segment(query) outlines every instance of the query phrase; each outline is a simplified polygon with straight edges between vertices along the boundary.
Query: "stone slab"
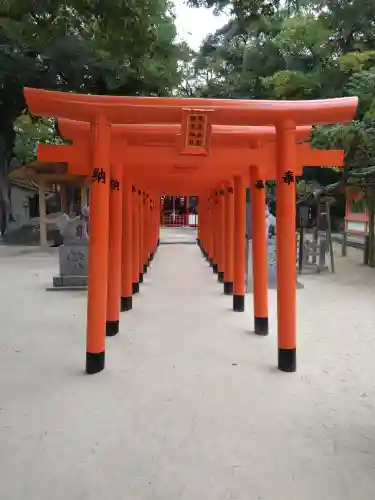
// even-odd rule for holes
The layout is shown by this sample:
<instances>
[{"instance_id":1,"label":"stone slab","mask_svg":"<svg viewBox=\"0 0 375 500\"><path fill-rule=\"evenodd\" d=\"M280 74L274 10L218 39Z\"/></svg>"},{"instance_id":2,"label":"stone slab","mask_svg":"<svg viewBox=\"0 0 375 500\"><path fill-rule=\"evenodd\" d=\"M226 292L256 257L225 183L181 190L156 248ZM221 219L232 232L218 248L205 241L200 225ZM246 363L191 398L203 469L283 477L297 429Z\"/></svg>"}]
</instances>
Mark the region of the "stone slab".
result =
<instances>
[{"instance_id":1,"label":"stone slab","mask_svg":"<svg viewBox=\"0 0 375 500\"><path fill-rule=\"evenodd\" d=\"M87 291L87 286L63 286L59 287L48 287L47 286L46 291Z\"/></svg>"},{"instance_id":2,"label":"stone slab","mask_svg":"<svg viewBox=\"0 0 375 500\"><path fill-rule=\"evenodd\" d=\"M60 276L70 276L68 277L76 276L80 277L87 276L88 272L88 244L78 244L76 245L63 245L59 247L59 272Z\"/></svg>"}]
</instances>

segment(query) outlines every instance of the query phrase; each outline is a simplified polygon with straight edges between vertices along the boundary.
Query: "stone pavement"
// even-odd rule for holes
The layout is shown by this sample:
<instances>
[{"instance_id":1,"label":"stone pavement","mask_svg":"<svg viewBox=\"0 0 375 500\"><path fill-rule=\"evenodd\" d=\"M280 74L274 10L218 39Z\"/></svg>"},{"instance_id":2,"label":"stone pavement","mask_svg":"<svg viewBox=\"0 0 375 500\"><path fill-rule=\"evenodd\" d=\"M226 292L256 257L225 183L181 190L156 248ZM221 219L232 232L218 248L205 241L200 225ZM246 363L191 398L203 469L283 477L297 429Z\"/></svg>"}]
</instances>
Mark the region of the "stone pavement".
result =
<instances>
[{"instance_id":1,"label":"stone pavement","mask_svg":"<svg viewBox=\"0 0 375 500\"><path fill-rule=\"evenodd\" d=\"M197 229L190 227L166 227L161 230L160 239L161 244L195 244L197 236Z\"/></svg>"},{"instance_id":2,"label":"stone pavement","mask_svg":"<svg viewBox=\"0 0 375 500\"><path fill-rule=\"evenodd\" d=\"M244 314L231 312L231 299L224 296L220 285L194 245L161 245L131 312L122 314L120 335L108 340L106 371L94 376L84 376L86 299L84 291L53 294L44 291L57 269L57 256L38 253L0 257L1 289L0 316L0 500L8 500L317 500L374 500L375 437L374 414L375 388L375 340L374 275L356 265L340 275L303 276L305 289L298 292L299 328L298 373L287 374L276 371L275 292L270 290L270 335L263 339L252 334L251 295Z\"/></svg>"}]
</instances>

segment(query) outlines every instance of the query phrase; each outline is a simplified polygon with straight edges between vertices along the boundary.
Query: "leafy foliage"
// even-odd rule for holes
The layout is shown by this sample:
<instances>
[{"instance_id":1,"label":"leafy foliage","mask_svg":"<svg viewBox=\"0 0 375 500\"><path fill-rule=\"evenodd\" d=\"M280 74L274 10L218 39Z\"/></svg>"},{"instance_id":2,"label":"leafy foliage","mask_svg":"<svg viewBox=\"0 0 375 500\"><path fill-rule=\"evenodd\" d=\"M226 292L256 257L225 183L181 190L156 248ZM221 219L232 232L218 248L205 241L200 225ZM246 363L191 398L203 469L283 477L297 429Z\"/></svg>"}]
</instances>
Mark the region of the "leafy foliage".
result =
<instances>
[{"instance_id":1,"label":"leafy foliage","mask_svg":"<svg viewBox=\"0 0 375 500\"><path fill-rule=\"evenodd\" d=\"M257 19L262 16L272 16L280 5L280 0L188 0L187 3L194 7L199 7L214 8L217 13L226 9L235 17L242 22L245 22L250 20Z\"/></svg>"},{"instance_id":2,"label":"leafy foliage","mask_svg":"<svg viewBox=\"0 0 375 500\"><path fill-rule=\"evenodd\" d=\"M231 14L231 20L221 29L206 38L196 59L196 95L215 97L224 97L264 99L313 99L357 95L360 102L355 122L345 125L315 127L312 138L315 147L334 148L345 148L345 167L341 182L346 182L354 172L364 172L375 163L375 17L372 0L292 0L285 2L255 0L247 2L225 1L201 1L189 0L190 5L204 5L218 10L227 9ZM333 181L327 170L307 169L310 182L313 170L323 182L321 174L326 171L326 185Z\"/></svg>"},{"instance_id":3,"label":"leafy foliage","mask_svg":"<svg viewBox=\"0 0 375 500\"><path fill-rule=\"evenodd\" d=\"M173 9L169 0L4 0L0 4L0 175L0 206L1 210L2 177L14 152L23 162L32 159L34 140L56 141L55 132L52 122L31 120L26 116L22 90L25 85L46 88L105 94L132 95L182 95L189 96L274 99L309 99L355 95L360 99L356 120L348 125L316 127L311 138L317 147L343 147L345 151L345 180L356 171L363 172L375 163L375 18L373 0L204 0L185 0L192 7L205 6L230 13L229 23L207 37L196 55L186 44L176 43ZM311 170L306 169L306 181L312 181Z\"/></svg>"},{"instance_id":4,"label":"leafy foliage","mask_svg":"<svg viewBox=\"0 0 375 500\"><path fill-rule=\"evenodd\" d=\"M31 162L36 159L36 147L37 143L59 144L63 141L56 134L56 129L54 120L49 118L32 118L27 114L23 114L15 120L14 126L15 134L14 153L18 160L23 164Z\"/></svg>"},{"instance_id":5,"label":"leafy foliage","mask_svg":"<svg viewBox=\"0 0 375 500\"><path fill-rule=\"evenodd\" d=\"M181 74L178 61L186 57L187 45L175 43L176 34L172 4L168 0L40 0L2 0L0 7L0 114L2 118L0 122L0 212L6 210L7 201L6 174L14 153L24 162L33 158L33 141L45 135L54 140L54 128L35 120L26 124L25 117L17 120L26 110L23 94L23 86L29 86L60 90L104 94L143 95L169 95L180 82Z\"/></svg>"}]
</instances>

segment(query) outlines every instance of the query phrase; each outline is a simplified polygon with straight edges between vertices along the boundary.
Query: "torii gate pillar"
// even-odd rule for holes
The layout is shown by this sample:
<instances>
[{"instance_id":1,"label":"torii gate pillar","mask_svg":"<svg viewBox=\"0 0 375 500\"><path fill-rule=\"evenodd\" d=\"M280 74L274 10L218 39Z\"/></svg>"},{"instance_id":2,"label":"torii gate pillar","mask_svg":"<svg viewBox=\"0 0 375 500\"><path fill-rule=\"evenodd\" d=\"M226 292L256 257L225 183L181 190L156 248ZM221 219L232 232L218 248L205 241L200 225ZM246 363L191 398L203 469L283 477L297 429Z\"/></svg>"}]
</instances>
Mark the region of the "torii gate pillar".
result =
<instances>
[{"instance_id":1,"label":"torii gate pillar","mask_svg":"<svg viewBox=\"0 0 375 500\"><path fill-rule=\"evenodd\" d=\"M266 190L264 181L261 177L261 173L259 167L254 166L250 168L250 185L251 201L252 251L253 287L254 330L257 335L268 335L268 294L267 271L267 243L266 214Z\"/></svg>"},{"instance_id":2,"label":"torii gate pillar","mask_svg":"<svg viewBox=\"0 0 375 500\"><path fill-rule=\"evenodd\" d=\"M121 300L121 311L124 312L132 309L133 282L133 259L135 256L133 253L133 194L132 185L130 179L125 176L123 178L123 213L122 236L122 249Z\"/></svg>"},{"instance_id":3,"label":"torii gate pillar","mask_svg":"<svg viewBox=\"0 0 375 500\"><path fill-rule=\"evenodd\" d=\"M224 294L229 295L233 295L233 278L234 266L233 262L234 242L234 203L233 188L231 184L226 187L225 194L225 242L225 259Z\"/></svg>"},{"instance_id":4,"label":"torii gate pillar","mask_svg":"<svg viewBox=\"0 0 375 500\"><path fill-rule=\"evenodd\" d=\"M277 249L277 306L278 328L278 366L280 370L287 372L296 372L296 231L295 227L296 219L296 192L295 183L296 153L296 128L294 123L287 121L277 126L277 183L276 187L277 229L276 239Z\"/></svg>"},{"instance_id":5,"label":"torii gate pillar","mask_svg":"<svg viewBox=\"0 0 375 500\"><path fill-rule=\"evenodd\" d=\"M132 206L133 210L132 217L132 276L132 295L139 293L139 270L140 266L139 261L139 256L140 252L139 247L140 216L139 203L140 205L138 190L133 186L132 190L133 196L133 201Z\"/></svg>"},{"instance_id":6,"label":"torii gate pillar","mask_svg":"<svg viewBox=\"0 0 375 500\"><path fill-rule=\"evenodd\" d=\"M119 331L119 319L121 286L121 249L122 227L122 164L117 162L111 165L110 191L109 226L109 252L107 302L107 313L106 336L115 336Z\"/></svg>"},{"instance_id":7,"label":"torii gate pillar","mask_svg":"<svg viewBox=\"0 0 375 500\"><path fill-rule=\"evenodd\" d=\"M105 362L106 323L107 307L107 290L109 234L109 200L110 178L110 150L111 134L110 125L105 118L98 116L92 124L92 182L90 197L90 235L88 265L88 286L87 319L86 360L86 372L91 375L104 370Z\"/></svg>"},{"instance_id":8,"label":"torii gate pillar","mask_svg":"<svg viewBox=\"0 0 375 500\"><path fill-rule=\"evenodd\" d=\"M234 255L233 253L234 262L233 310L237 312L243 312L245 309L245 244L246 222L246 208L245 204L246 194L245 182L242 176L235 176L234 179Z\"/></svg>"},{"instance_id":9,"label":"torii gate pillar","mask_svg":"<svg viewBox=\"0 0 375 500\"><path fill-rule=\"evenodd\" d=\"M225 198L224 200L225 191L221 185L218 191L218 257L218 280L220 283L224 283L225 257L225 244L226 238L225 215Z\"/></svg>"}]
</instances>

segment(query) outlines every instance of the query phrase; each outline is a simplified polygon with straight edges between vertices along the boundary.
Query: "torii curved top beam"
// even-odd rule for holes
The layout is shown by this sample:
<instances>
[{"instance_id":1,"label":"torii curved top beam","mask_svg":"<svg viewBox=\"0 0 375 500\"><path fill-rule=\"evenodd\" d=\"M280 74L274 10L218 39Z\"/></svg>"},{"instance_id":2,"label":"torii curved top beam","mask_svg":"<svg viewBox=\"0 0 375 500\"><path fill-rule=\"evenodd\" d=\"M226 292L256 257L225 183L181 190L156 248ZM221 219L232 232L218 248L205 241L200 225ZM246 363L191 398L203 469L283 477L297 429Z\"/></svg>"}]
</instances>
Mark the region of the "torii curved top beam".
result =
<instances>
[{"instance_id":1,"label":"torii curved top beam","mask_svg":"<svg viewBox=\"0 0 375 500\"><path fill-rule=\"evenodd\" d=\"M103 116L111 123L180 123L183 108L201 109L211 111L211 124L224 125L279 125L285 122L289 122L295 125L308 125L338 123L345 123L353 119L359 100L355 97L302 101L266 101L180 98L113 97L109 96L92 96L81 94L63 93L30 88L25 88L25 96L27 104L31 112L36 115L57 117L85 121L92 121L99 115Z\"/></svg>"}]
</instances>

